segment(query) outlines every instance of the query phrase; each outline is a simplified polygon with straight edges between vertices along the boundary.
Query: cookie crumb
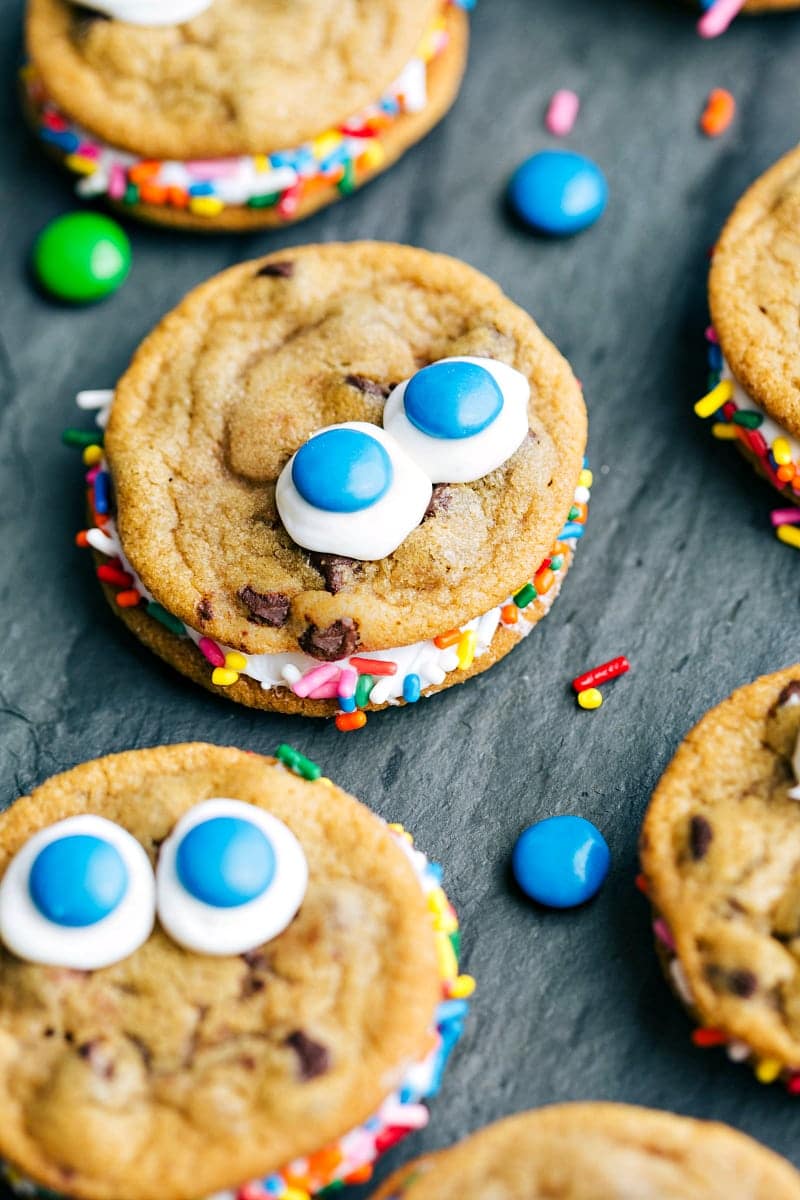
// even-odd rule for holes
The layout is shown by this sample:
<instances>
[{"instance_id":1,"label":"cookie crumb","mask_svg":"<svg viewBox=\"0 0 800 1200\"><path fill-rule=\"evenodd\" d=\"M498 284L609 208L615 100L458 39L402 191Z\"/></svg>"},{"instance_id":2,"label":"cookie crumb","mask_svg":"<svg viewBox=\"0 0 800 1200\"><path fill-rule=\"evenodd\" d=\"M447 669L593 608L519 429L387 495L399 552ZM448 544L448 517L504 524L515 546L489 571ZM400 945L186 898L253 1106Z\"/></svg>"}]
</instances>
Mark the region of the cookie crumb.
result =
<instances>
[{"instance_id":1,"label":"cookie crumb","mask_svg":"<svg viewBox=\"0 0 800 1200\"><path fill-rule=\"evenodd\" d=\"M245 585L238 590L237 595L247 608L249 612L251 620L255 623L277 628L282 627L288 619L290 606L290 599L286 594L278 592L259 593L249 585Z\"/></svg>"}]
</instances>

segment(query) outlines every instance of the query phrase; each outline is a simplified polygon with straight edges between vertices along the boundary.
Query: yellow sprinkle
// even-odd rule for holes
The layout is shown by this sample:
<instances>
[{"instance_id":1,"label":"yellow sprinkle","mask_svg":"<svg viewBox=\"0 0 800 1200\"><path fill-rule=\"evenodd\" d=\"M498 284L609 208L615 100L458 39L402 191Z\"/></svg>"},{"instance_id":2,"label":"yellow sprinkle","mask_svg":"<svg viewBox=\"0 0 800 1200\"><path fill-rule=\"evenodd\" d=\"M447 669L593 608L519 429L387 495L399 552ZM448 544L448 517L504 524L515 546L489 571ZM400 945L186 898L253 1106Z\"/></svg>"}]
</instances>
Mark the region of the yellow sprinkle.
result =
<instances>
[{"instance_id":1,"label":"yellow sprinkle","mask_svg":"<svg viewBox=\"0 0 800 1200\"><path fill-rule=\"evenodd\" d=\"M725 403L733 397L733 386L730 380L721 380L713 390L699 400L694 406L694 413L701 418L706 418L711 416Z\"/></svg>"},{"instance_id":2,"label":"yellow sprinkle","mask_svg":"<svg viewBox=\"0 0 800 1200\"><path fill-rule=\"evenodd\" d=\"M758 1063L755 1069L755 1074L760 1083L767 1084L774 1082L781 1073L782 1067L781 1063L777 1060L773 1059L762 1059Z\"/></svg>"},{"instance_id":3,"label":"yellow sprinkle","mask_svg":"<svg viewBox=\"0 0 800 1200\"><path fill-rule=\"evenodd\" d=\"M65 164L70 170L83 175L93 175L97 169L97 162L91 158L77 154L69 154L65 160Z\"/></svg>"},{"instance_id":4,"label":"yellow sprinkle","mask_svg":"<svg viewBox=\"0 0 800 1200\"><path fill-rule=\"evenodd\" d=\"M387 826L394 833L401 836L411 844L413 845L413 836L407 831L401 823L392 823Z\"/></svg>"},{"instance_id":5,"label":"yellow sprinkle","mask_svg":"<svg viewBox=\"0 0 800 1200\"><path fill-rule=\"evenodd\" d=\"M477 645L477 632L473 629L463 633L459 641L457 649L458 663L460 669L465 670L471 665L474 659Z\"/></svg>"},{"instance_id":6,"label":"yellow sprinkle","mask_svg":"<svg viewBox=\"0 0 800 1200\"><path fill-rule=\"evenodd\" d=\"M212 673L212 683L218 686L227 687L237 682L239 675L237 671L223 667L216 667Z\"/></svg>"},{"instance_id":7,"label":"yellow sprinkle","mask_svg":"<svg viewBox=\"0 0 800 1200\"><path fill-rule=\"evenodd\" d=\"M334 786L331 780L327 777L320 776L316 782L330 788Z\"/></svg>"},{"instance_id":8,"label":"yellow sprinkle","mask_svg":"<svg viewBox=\"0 0 800 1200\"><path fill-rule=\"evenodd\" d=\"M446 912L449 906L447 898L442 888L437 887L427 894L427 905L430 911L439 914Z\"/></svg>"},{"instance_id":9,"label":"yellow sprinkle","mask_svg":"<svg viewBox=\"0 0 800 1200\"><path fill-rule=\"evenodd\" d=\"M211 217L218 215L224 208L223 202L216 197L208 196L199 196L190 198L189 207L192 213L202 216Z\"/></svg>"},{"instance_id":10,"label":"yellow sprinkle","mask_svg":"<svg viewBox=\"0 0 800 1200\"><path fill-rule=\"evenodd\" d=\"M282 1200L308 1200L308 1192L305 1190L299 1190L292 1187L286 1187L282 1194Z\"/></svg>"},{"instance_id":11,"label":"yellow sprinkle","mask_svg":"<svg viewBox=\"0 0 800 1200\"><path fill-rule=\"evenodd\" d=\"M712 425L711 432L714 437L720 440L738 440L738 427L733 424L718 422Z\"/></svg>"},{"instance_id":12,"label":"yellow sprinkle","mask_svg":"<svg viewBox=\"0 0 800 1200\"><path fill-rule=\"evenodd\" d=\"M784 437L777 437L772 444L772 453L778 465L789 465L792 461L792 451L789 443Z\"/></svg>"},{"instance_id":13,"label":"yellow sprinkle","mask_svg":"<svg viewBox=\"0 0 800 1200\"><path fill-rule=\"evenodd\" d=\"M591 488L593 484L593 473L589 468L584 468L580 473L578 481L579 486L587 488Z\"/></svg>"},{"instance_id":14,"label":"yellow sprinkle","mask_svg":"<svg viewBox=\"0 0 800 1200\"><path fill-rule=\"evenodd\" d=\"M448 935L439 931L435 936L437 957L440 976L447 980L455 980L458 975L458 962L452 944Z\"/></svg>"},{"instance_id":15,"label":"yellow sprinkle","mask_svg":"<svg viewBox=\"0 0 800 1200\"><path fill-rule=\"evenodd\" d=\"M450 989L450 997L456 999L466 999L474 993L476 986L476 981L471 975L460 975L455 981Z\"/></svg>"},{"instance_id":16,"label":"yellow sprinkle","mask_svg":"<svg viewBox=\"0 0 800 1200\"><path fill-rule=\"evenodd\" d=\"M256 171L260 173L266 172L270 167L268 156L261 154L257 154L253 156L254 167Z\"/></svg>"},{"instance_id":17,"label":"yellow sprinkle","mask_svg":"<svg viewBox=\"0 0 800 1200\"><path fill-rule=\"evenodd\" d=\"M82 457L84 465L91 467L97 464L102 460L103 454L102 448L98 445L90 445L84 448Z\"/></svg>"},{"instance_id":18,"label":"yellow sprinkle","mask_svg":"<svg viewBox=\"0 0 800 1200\"><path fill-rule=\"evenodd\" d=\"M788 524L778 525L776 531L777 537L781 542L794 547L800 549L800 526Z\"/></svg>"},{"instance_id":19,"label":"yellow sprinkle","mask_svg":"<svg viewBox=\"0 0 800 1200\"><path fill-rule=\"evenodd\" d=\"M311 144L312 152L317 159L321 160L327 157L331 152L337 148L343 139L341 134L334 130L330 130L314 139Z\"/></svg>"},{"instance_id":20,"label":"yellow sprinkle","mask_svg":"<svg viewBox=\"0 0 800 1200\"><path fill-rule=\"evenodd\" d=\"M225 667L229 670L236 672L240 672L246 669L247 665L247 658L241 653L235 651L231 651L225 654Z\"/></svg>"},{"instance_id":21,"label":"yellow sprinkle","mask_svg":"<svg viewBox=\"0 0 800 1200\"><path fill-rule=\"evenodd\" d=\"M603 702L602 694L598 688L589 688L580 692L577 698L579 706L584 709L589 710L599 709Z\"/></svg>"},{"instance_id":22,"label":"yellow sprinkle","mask_svg":"<svg viewBox=\"0 0 800 1200\"><path fill-rule=\"evenodd\" d=\"M369 142L360 158L361 164L368 170L379 168L383 163L385 159L385 152L383 147L379 141L376 140Z\"/></svg>"},{"instance_id":23,"label":"yellow sprinkle","mask_svg":"<svg viewBox=\"0 0 800 1200\"><path fill-rule=\"evenodd\" d=\"M449 913L434 915L433 924L435 932L442 932L448 934L452 933L459 928L458 920L453 914Z\"/></svg>"}]
</instances>

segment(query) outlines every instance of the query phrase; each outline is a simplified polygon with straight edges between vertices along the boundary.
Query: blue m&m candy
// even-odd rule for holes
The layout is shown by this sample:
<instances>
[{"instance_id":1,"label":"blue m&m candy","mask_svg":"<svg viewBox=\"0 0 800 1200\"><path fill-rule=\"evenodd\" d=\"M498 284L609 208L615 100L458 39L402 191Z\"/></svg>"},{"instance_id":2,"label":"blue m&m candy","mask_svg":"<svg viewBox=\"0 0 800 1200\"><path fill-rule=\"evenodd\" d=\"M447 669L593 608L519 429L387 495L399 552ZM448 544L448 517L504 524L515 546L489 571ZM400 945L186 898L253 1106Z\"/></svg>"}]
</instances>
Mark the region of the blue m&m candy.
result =
<instances>
[{"instance_id":1,"label":"blue m&m candy","mask_svg":"<svg viewBox=\"0 0 800 1200\"><path fill-rule=\"evenodd\" d=\"M589 228L602 214L607 204L608 190L604 175L596 164L584 156L565 150L546 150L535 154L520 165L511 178L508 193L510 204L519 218L537 231L554 236L568 236Z\"/></svg>"},{"instance_id":2,"label":"blue m&m candy","mask_svg":"<svg viewBox=\"0 0 800 1200\"><path fill-rule=\"evenodd\" d=\"M237 907L257 898L267 890L275 874L275 855L271 842L260 829L249 821L234 817L220 816L201 822L189 830L177 848L176 869L181 884L190 895L204 903L217 908Z\"/></svg>"},{"instance_id":3,"label":"blue m&m candy","mask_svg":"<svg viewBox=\"0 0 800 1200\"><path fill-rule=\"evenodd\" d=\"M524 893L541 904L552 908L569 908L586 902L596 894L606 877L610 863L610 853L606 842L599 830L589 821L577 816L565 815L544 819L525 830L518 839L513 851L512 866L515 879Z\"/></svg>"},{"instance_id":4,"label":"blue m&m candy","mask_svg":"<svg viewBox=\"0 0 800 1200\"><path fill-rule=\"evenodd\" d=\"M403 399L404 408L409 421L421 431L431 437L454 440L473 436L487 428L498 417L503 405L502 391L489 371L477 364L457 361L442 361L421 369L408 382Z\"/></svg>"},{"instance_id":5,"label":"blue m&m candy","mask_svg":"<svg viewBox=\"0 0 800 1200\"><path fill-rule=\"evenodd\" d=\"M392 484L393 472L391 460L384 446L375 438L358 429L335 428L318 434L302 446L295 456L292 467L292 480L298 492L309 504L324 511L349 513L363 510L376 503L387 491Z\"/></svg>"},{"instance_id":6,"label":"blue m&m candy","mask_svg":"<svg viewBox=\"0 0 800 1200\"><path fill-rule=\"evenodd\" d=\"M38 911L51 922L66 927L85 927L95 924L114 911L126 893L128 885L128 872L120 853L114 846L99 837L87 835L71 835L51 842L43 848L34 861L29 878L30 895Z\"/></svg>"}]
</instances>

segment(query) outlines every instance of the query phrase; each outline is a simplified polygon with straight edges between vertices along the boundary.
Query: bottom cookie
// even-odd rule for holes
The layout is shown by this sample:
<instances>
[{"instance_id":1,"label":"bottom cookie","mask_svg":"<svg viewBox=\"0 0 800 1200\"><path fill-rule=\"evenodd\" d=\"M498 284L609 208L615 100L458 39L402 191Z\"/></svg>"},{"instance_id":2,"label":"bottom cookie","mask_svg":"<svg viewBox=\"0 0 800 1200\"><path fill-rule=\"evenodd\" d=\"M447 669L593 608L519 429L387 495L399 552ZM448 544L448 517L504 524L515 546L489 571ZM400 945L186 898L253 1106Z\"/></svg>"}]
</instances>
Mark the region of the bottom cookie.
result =
<instances>
[{"instance_id":1,"label":"bottom cookie","mask_svg":"<svg viewBox=\"0 0 800 1200\"><path fill-rule=\"evenodd\" d=\"M589 1103L560 1105L520 1114L485 1128L454 1147L414 1161L392 1176L371 1200L456 1200L489 1196L494 1200L629 1200L687 1200L796 1200L800 1195L800 1176L788 1162L748 1137L723 1124L694 1120L655 1110L617 1104Z\"/></svg>"}]
</instances>

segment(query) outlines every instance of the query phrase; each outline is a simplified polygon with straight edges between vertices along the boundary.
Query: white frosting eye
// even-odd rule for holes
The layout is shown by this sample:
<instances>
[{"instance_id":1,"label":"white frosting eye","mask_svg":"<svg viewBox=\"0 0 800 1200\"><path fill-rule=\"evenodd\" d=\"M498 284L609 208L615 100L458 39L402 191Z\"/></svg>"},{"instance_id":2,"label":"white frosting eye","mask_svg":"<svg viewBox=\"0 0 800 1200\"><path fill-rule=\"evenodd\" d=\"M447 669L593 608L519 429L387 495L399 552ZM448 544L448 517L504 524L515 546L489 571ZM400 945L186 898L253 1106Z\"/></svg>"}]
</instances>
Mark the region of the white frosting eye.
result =
<instances>
[{"instance_id":1,"label":"white frosting eye","mask_svg":"<svg viewBox=\"0 0 800 1200\"><path fill-rule=\"evenodd\" d=\"M509 459L522 443L528 431L529 382L525 376L506 364L487 358L453 357L433 363L393 389L386 402L383 418L384 427L433 482L471 482L491 472Z\"/></svg>"},{"instance_id":2,"label":"white frosting eye","mask_svg":"<svg viewBox=\"0 0 800 1200\"><path fill-rule=\"evenodd\" d=\"M139 842L121 827L99 816L86 814L62 820L32 836L12 859L0 884L0 937L10 951L28 961L85 970L106 967L133 954L150 937L155 917L155 883L151 863Z\"/></svg>"},{"instance_id":3,"label":"white frosting eye","mask_svg":"<svg viewBox=\"0 0 800 1200\"><path fill-rule=\"evenodd\" d=\"M177 942L191 951L218 956L242 954L274 938L290 924L304 898L308 877L306 858L298 841L285 824L252 804L222 798L205 801L189 811L162 845L156 872L158 916L165 930Z\"/></svg>"},{"instance_id":4,"label":"white frosting eye","mask_svg":"<svg viewBox=\"0 0 800 1200\"><path fill-rule=\"evenodd\" d=\"M385 558L395 550L423 518L433 492L430 480L394 439L377 426L359 421L330 426L311 437L283 468L276 485L276 504L285 529L297 544L309 550L369 561Z\"/></svg>"},{"instance_id":5,"label":"white frosting eye","mask_svg":"<svg viewBox=\"0 0 800 1200\"><path fill-rule=\"evenodd\" d=\"M176 25L189 21L211 6L212 0L81 0L81 6L90 8L112 18L131 24L157 26Z\"/></svg>"}]
</instances>

